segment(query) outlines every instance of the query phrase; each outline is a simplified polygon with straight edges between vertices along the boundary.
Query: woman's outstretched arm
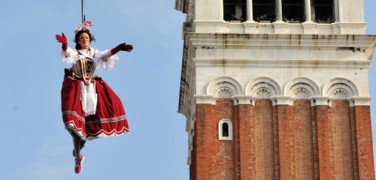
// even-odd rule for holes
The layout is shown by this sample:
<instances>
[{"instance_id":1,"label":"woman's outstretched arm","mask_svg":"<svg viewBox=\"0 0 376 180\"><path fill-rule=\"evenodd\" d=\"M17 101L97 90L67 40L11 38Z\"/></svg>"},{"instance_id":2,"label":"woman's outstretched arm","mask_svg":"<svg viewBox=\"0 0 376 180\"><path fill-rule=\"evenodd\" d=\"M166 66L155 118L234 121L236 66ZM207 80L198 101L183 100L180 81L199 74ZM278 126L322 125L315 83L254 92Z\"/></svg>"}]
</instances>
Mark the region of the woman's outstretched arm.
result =
<instances>
[{"instance_id":1,"label":"woman's outstretched arm","mask_svg":"<svg viewBox=\"0 0 376 180\"><path fill-rule=\"evenodd\" d=\"M119 52L120 51L126 51L131 52L129 51L133 50L133 46L129 44L123 43L120 44L111 50L111 54L113 55Z\"/></svg>"},{"instance_id":2,"label":"woman's outstretched arm","mask_svg":"<svg viewBox=\"0 0 376 180\"><path fill-rule=\"evenodd\" d=\"M63 35L56 34L56 38L58 42L62 43L62 50L65 51L67 50L68 46L67 39L64 33L61 34Z\"/></svg>"}]
</instances>

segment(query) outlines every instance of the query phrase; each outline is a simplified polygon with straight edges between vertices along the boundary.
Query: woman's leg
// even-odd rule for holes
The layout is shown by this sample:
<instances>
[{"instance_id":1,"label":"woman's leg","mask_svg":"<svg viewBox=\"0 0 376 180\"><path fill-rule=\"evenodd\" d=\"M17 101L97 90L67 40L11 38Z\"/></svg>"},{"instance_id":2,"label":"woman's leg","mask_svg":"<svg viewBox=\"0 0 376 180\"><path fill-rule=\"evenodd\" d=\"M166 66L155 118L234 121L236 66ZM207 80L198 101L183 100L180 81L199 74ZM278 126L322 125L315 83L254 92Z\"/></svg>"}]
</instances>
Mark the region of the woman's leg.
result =
<instances>
[{"instance_id":1,"label":"woman's leg","mask_svg":"<svg viewBox=\"0 0 376 180\"><path fill-rule=\"evenodd\" d=\"M78 136L76 134L72 133L73 142L74 146L73 154L75 157L75 171L77 174L81 172L82 168L82 163L84 159L84 155L83 157L80 153L81 148L82 149L85 142L84 140L83 140Z\"/></svg>"},{"instance_id":2,"label":"woman's leg","mask_svg":"<svg viewBox=\"0 0 376 180\"><path fill-rule=\"evenodd\" d=\"M80 157L81 156L80 152L81 148L81 142L83 141L79 136L74 133L72 133L73 142L74 148L73 153L76 158L76 159Z\"/></svg>"}]
</instances>

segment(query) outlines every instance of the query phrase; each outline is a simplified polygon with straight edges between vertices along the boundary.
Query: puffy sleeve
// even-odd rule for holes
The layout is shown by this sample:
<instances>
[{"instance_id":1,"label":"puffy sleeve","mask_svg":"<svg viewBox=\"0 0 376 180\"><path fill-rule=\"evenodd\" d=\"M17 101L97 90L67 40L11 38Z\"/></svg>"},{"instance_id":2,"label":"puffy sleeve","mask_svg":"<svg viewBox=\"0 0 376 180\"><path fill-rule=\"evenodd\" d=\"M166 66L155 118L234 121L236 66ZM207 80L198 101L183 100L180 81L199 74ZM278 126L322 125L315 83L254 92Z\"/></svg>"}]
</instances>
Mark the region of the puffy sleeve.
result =
<instances>
[{"instance_id":1,"label":"puffy sleeve","mask_svg":"<svg viewBox=\"0 0 376 180\"><path fill-rule=\"evenodd\" d=\"M61 53L63 62L64 62L68 64L73 64L79 59L80 59L78 52L74 50L69 47L68 47L66 51L61 50L63 51Z\"/></svg>"},{"instance_id":2,"label":"puffy sleeve","mask_svg":"<svg viewBox=\"0 0 376 180\"><path fill-rule=\"evenodd\" d=\"M103 51L97 51L93 59L95 64L97 68L108 71L109 70L111 70L116 64L119 60L119 58L116 54L114 55L111 54L110 50L105 50Z\"/></svg>"}]
</instances>

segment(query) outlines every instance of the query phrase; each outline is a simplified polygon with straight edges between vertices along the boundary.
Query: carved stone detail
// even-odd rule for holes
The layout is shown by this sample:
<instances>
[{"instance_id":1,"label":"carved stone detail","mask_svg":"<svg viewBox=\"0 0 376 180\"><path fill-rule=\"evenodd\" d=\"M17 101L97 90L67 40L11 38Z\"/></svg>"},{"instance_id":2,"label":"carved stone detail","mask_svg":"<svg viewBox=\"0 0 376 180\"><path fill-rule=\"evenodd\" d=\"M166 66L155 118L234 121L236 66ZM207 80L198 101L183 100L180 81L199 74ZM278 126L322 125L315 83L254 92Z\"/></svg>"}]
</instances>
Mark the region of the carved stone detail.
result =
<instances>
[{"instance_id":1,"label":"carved stone detail","mask_svg":"<svg viewBox=\"0 0 376 180\"><path fill-rule=\"evenodd\" d=\"M353 90L349 85L342 83L336 83L338 84L334 84L328 89L328 93L329 97L333 98L334 99L347 99L347 98L355 96L355 94Z\"/></svg>"},{"instance_id":2,"label":"carved stone detail","mask_svg":"<svg viewBox=\"0 0 376 180\"><path fill-rule=\"evenodd\" d=\"M315 82L307 78L303 77L300 77L293 80L286 84L285 89L286 96L290 96L294 99L307 99L310 97L315 96L319 96L320 94L319 88Z\"/></svg>"},{"instance_id":3,"label":"carved stone detail","mask_svg":"<svg viewBox=\"0 0 376 180\"><path fill-rule=\"evenodd\" d=\"M298 88L296 89L293 97L296 99L307 99L311 96L312 96L309 90L303 87Z\"/></svg>"},{"instance_id":4,"label":"carved stone detail","mask_svg":"<svg viewBox=\"0 0 376 180\"><path fill-rule=\"evenodd\" d=\"M349 97L357 97L359 96L359 92L357 86L352 82L351 81L344 78L335 78L326 83L323 89L323 96L329 96L330 98L339 99L345 99Z\"/></svg>"},{"instance_id":5,"label":"carved stone detail","mask_svg":"<svg viewBox=\"0 0 376 180\"><path fill-rule=\"evenodd\" d=\"M225 87L220 87L216 95L216 97L221 98L232 98L230 97L234 96L234 93L232 89L228 87L224 86Z\"/></svg>"},{"instance_id":6,"label":"carved stone detail","mask_svg":"<svg viewBox=\"0 0 376 180\"><path fill-rule=\"evenodd\" d=\"M254 97L261 98L269 98L273 95L271 90L267 88L262 87L262 88L257 89L256 94L256 96Z\"/></svg>"},{"instance_id":7,"label":"carved stone detail","mask_svg":"<svg viewBox=\"0 0 376 180\"><path fill-rule=\"evenodd\" d=\"M281 93L281 91L279 85L273 80L269 78L265 77L261 77L256 79L251 83L247 85L246 90L246 95L248 95L257 98L269 98L272 96L280 95Z\"/></svg>"},{"instance_id":8,"label":"carved stone detail","mask_svg":"<svg viewBox=\"0 0 376 180\"><path fill-rule=\"evenodd\" d=\"M242 93L242 89L240 85L235 79L228 77L221 77L214 80L208 84L207 91L207 95L209 95L218 98L230 98L236 95L241 95Z\"/></svg>"},{"instance_id":9,"label":"carved stone detail","mask_svg":"<svg viewBox=\"0 0 376 180\"><path fill-rule=\"evenodd\" d=\"M332 94L332 98L337 99L348 99L346 98L350 97L350 93L345 89L340 88L333 90Z\"/></svg>"}]
</instances>

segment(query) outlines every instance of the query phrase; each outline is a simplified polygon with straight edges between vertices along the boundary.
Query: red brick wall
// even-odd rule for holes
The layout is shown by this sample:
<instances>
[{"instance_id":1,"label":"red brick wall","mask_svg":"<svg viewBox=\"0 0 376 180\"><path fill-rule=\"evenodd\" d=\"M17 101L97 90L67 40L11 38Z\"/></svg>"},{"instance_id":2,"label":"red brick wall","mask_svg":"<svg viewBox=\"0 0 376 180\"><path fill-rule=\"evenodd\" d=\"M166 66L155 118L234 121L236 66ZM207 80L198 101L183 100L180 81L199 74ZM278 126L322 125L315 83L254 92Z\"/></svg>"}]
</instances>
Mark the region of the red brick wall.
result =
<instances>
[{"instance_id":1,"label":"red brick wall","mask_svg":"<svg viewBox=\"0 0 376 180\"><path fill-rule=\"evenodd\" d=\"M353 169L354 165L353 160L352 133L350 119L351 121L349 101L345 100L333 100L332 105L329 111L329 118L331 122L330 126L331 126L330 130L329 130L332 137L331 145L333 146L332 153L333 162L334 174L335 179L353 179L354 172Z\"/></svg>"},{"instance_id":2,"label":"red brick wall","mask_svg":"<svg viewBox=\"0 0 376 180\"><path fill-rule=\"evenodd\" d=\"M198 180L233 180L236 175L236 160L235 143L236 139L230 141L226 140L218 140L218 124L220 120L225 119L231 120L233 125L237 123L234 122L234 110L233 101L230 99L220 99L215 106L211 105L197 105L196 114L195 130L194 145L194 149L192 153L192 168L195 173L191 173L191 179Z\"/></svg>"},{"instance_id":3,"label":"red brick wall","mask_svg":"<svg viewBox=\"0 0 376 180\"><path fill-rule=\"evenodd\" d=\"M214 125L216 129L215 134L216 140L211 148L215 149L216 153L211 157L214 160L212 165L214 169L210 172L213 174L214 179L229 180L233 180L236 175L235 164L236 155L234 150L235 146L234 142L236 141L235 137L233 141L225 140L218 140L218 124L220 120L224 119L228 119L232 121L233 127L235 123L234 120L234 112L233 101L229 99L221 99L217 100L216 111L216 115L212 121L215 123Z\"/></svg>"},{"instance_id":4,"label":"red brick wall","mask_svg":"<svg viewBox=\"0 0 376 180\"><path fill-rule=\"evenodd\" d=\"M195 171L191 175L191 180L211 179L210 170L211 172L211 165L213 162L211 158L212 154L216 154L215 150L209 148L213 143L213 141L217 140L215 127L217 127L211 120L214 113L214 106L210 105L202 105L198 104L196 108L196 118L195 125L194 129L195 129L193 145L192 160L191 170Z\"/></svg>"},{"instance_id":5,"label":"red brick wall","mask_svg":"<svg viewBox=\"0 0 376 180\"><path fill-rule=\"evenodd\" d=\"M333 100L331 106L312 106L308 100L295 100L293 106L281 105L273 106L271 100L263 99L255 101L255 106L249 105L233 105L232 99L220 99L213 105L196 105L195 135L193 141L193 150L191 156L190 175L192 180L211 180L290 179L374 179L372 137L370 121L370 110L368 106L350 108L348 101L344 100ZM231 120L233 127L233 141L218 140L218 122L223 119Z\"/></svg>"},{"instance_id":6,"label":"red brick wall","mask_svg":"<svg viewBox=\"0 0 376 180\"><path fill-rule=\"evenodd\" d=\"M333 166L333 162L331 158L333 153L332 148L331 140L330 127L331 129L329 118L328 116L329 106L316 106L312 108L314 109L313 116L314 117L313 121L316 122L317 141L318 167L319 165L318 171L319 169L319 179L333 179Z\"/></svg>"},{"instance_id":7,"label":"red brick wall","mask_svg":"<svg viewBox=\"0 0 376 180\"><path fill-rule=\"evenodd\" d=\"M292 177L291 166L292 168L292 156L293 154L291 150L291 133L293 132L290 132L291 127L291 107L290 107L286 105L281 105L283 106L276 106L275 109L275 114L277 123L278 139L279 164L279 173L280 179L291 179Z\"/></svg>"},{"instance_id":8,"label":"red brick wall","mask_svg":"<svg viewBox=\"0 0 376 180\"><path fill-rule=\"evenodd\" d=\"M279 167L280 179L315 179L314 147L313 126L311 108L311 103L307 100L294 100L294 106L280 105L282 106L276 106L278 126L279 162Z\"/></svg>"},{"instance_id":9,"label":"red brick wall","mask_svg":"<svg viewBox=\"0 0 376 180\"><path fill-rule=\"evenodd\" d=\"M311 106L311 114L312 132L312 148L313 158L312 156L313 165L314 179L318 179L320 178L319 163L319 156L318 143L317 118L316 108L315 106ZM325 114L326 109L324 109L324 111L319 114Z\"/></svg>"},{"instance_id":10,"label":"red brick wall","mask_svg":"<svg viewBox=\"0 0 376 180\"><path fill-rule=\"evenodd\" d=\"M313 136L311 116L311 102L308 100L295 100L294 103L292 117L293 117L291 123L289 123L290 139L291 137L290 143L290 147L292 159L291 173L293 178L291 179L306 179L304 180L314 179L314 174L313 151Z\"/></svg>"},{"instance_id":11,"label":"red brick wall","mask_svg":"<svg viewBox=\"0 0 376 180\"><path fill-rule=\"evenodd\" d=\"M357 157L357 161L358 165L356 166L358 170L359 174L359 179L375 179L374 165L374 161L372 140L371 121L370 114L370 110L369 106L357 106L353 108L353 111L356 129L356 137Z\"/></svg>"},{"instance_id":12,"label":"red brick wall","mask_svg":"<svg viewBox=\"0 0 376 180\"><path fill-rule=\"evenodd\" d=\"M266 99L256 100L253 116L250 117L251 125L251 132L252 140L251 138L252 146L250 147L251 155L251 179L274 179L274 139L273 116L273 111L272 102Z\"/></svg>"},{"instance_id":13,"label":"red brick wall","mask_svg":"<svg viewBox=\"0 0 376 180\"><path fill-rule=\"evenodd\" d=\"M357 139L356 128L355 111L354 107L350 107L350 117L351 135L351 142L352 150L353 156L352 154L353 168L353 175L354 179L359 179L359 169L358 164L359 166L358 159L358 154Z\"/></svg>"},{"instance_id":14,"label":"red brick wall","mask_svg":"<svg viewBox=\"0 0 376 180\"><path fill-rule=\"evenodd\" d=\"M252 152L249 148L254 147L254 141L251 141L254 139L254 135L251 130L253 129L253 127L250 118L254 116L254 106L244 105L239 105L239 142L240 170L240 178L242 179L246 179L250 177L251 177L252 171L251 165L255 160L256 159L252 159Z\"/></svg>"}]
</instances>

